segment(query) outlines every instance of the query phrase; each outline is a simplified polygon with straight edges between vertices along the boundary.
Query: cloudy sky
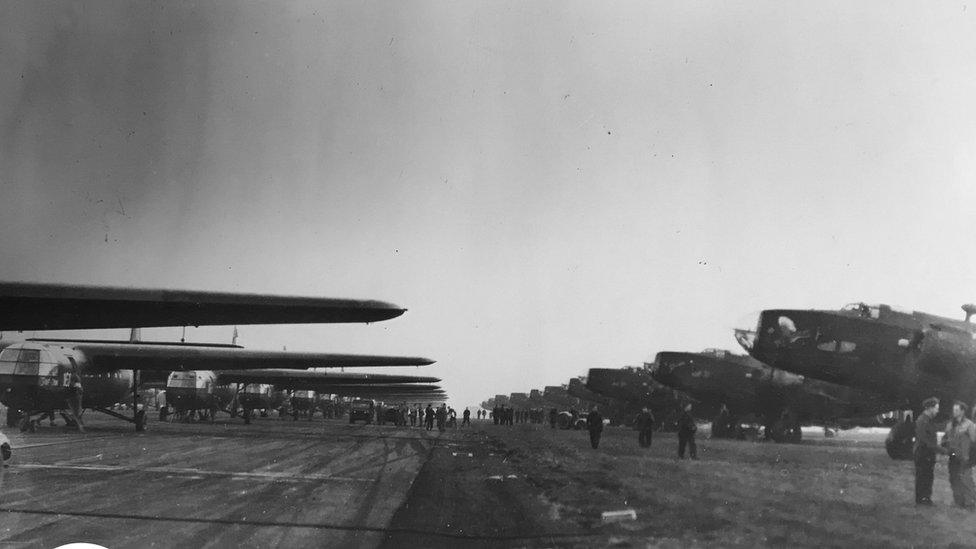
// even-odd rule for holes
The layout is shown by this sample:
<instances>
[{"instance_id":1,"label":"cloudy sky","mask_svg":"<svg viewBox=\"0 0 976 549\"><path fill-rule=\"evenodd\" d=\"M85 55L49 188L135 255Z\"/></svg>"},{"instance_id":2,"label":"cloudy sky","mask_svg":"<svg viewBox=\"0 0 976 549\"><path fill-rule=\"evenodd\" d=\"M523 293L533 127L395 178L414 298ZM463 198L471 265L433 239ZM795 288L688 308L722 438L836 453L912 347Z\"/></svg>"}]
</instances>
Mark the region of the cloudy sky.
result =
<instances>
[{"instance_id":1,"label":"cloudy sky","mask_svg":"<svg viewBox=\"0 0 976 549\"><path fill-rule=\"evenodd\" d=\"M422 372L442 376L455 404L472 405L490 396L558 384L591 368L638 364L660 351L734 346L732 327L767 307L835 308L851 301L885 302L956 317L961 303L976 300L976 248L972 242L976 197L976 25L966 3L851 2L596 2L50 3L0 3L0 279L385 299L411 309L402 318L370 326L244 327L240 332L249 347L427 355L440 361ZM230 339L230 327L190 330L193 341ZM155 330L155 337L179 337L179 330Z\"/></svg>"}]
</instances>

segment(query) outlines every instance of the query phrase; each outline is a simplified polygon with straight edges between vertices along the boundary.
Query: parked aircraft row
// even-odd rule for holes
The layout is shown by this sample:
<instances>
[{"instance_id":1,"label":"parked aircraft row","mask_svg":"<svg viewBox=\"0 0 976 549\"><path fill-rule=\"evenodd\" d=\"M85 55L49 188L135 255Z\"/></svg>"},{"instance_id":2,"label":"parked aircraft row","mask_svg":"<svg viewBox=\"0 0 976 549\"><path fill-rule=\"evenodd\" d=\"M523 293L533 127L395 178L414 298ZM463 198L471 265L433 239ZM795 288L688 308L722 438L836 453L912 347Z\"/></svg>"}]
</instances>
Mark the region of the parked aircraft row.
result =
<instances>
[{"instance_id":1,"label":"parked aircraft row","mask_svg":"<svg viewBox=\"0 0 976 549\"><path fill-rule=\"evenodd\" d=\"M585 386L592 394L631 405L649 405L660 419L684 401L693 402L697 416L713 421L713 435L733 435L744 420L764 424L766 436L779 441L799 441L803 423L845 427L894 423L899 411L919 410L923 399L934 395L943 401L942 410L949 410L952 401L976 402L976 326L971 321L976 305L964 305L965 319L959 320L889 306L854 303L836 310L769 309L761 312L754 327L736 329L733 336L749 355L739 355L725 350L709 349L702 352L661 352L642 368L590 369ZM897 458L909 457L913 433L909 422L895 425L889 438L889 454ZM586 396L588 402L599 402L592 396Z\"/></svg>"},{"instance_id":2,"label":"parked aircraft row","mask_svg":"<svg viewBox=\"0 0 976 549\"><path fill-rule=\"evenodd\" d=\"M247 420L251 410L270 407L272 398L282 390L315 391L340 395L402 399L408 396L441 401L445 395L435 383L441 380L429 377L321 372L306 369L376 366L419 366L434 363L430 359L412 356L392 356L252 350L234 344L164 343L139 341L135 329L129 341L66 339L31 339L21 342L0 344L0 402L28 423L32 415L59 410L80 426L82 409L97 410L132 422L142 431L145 416L138 406L138 388L165 383L172 404L179 409L226 409L230 398L237 398ZM57 330L173 326L363 322L382 321L402 315L405 309L379 301L242 294L19 283L0 283L0 330ZM113 411L114 404L132 399L134 415L130 418ZM17 416L8 412L8 423Z\"/></svg>"}]
</instances>

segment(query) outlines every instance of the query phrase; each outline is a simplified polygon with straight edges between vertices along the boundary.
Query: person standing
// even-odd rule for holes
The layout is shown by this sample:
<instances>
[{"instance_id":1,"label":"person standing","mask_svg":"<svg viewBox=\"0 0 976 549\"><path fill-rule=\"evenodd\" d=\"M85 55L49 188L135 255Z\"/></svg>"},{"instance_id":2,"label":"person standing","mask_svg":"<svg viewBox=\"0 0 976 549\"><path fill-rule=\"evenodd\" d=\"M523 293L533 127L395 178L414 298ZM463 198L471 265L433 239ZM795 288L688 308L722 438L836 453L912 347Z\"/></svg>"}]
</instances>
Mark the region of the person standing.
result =
<instances>
[{"instance_id":1,"label":"person standing","mask_svg":"<svg viewBox=\"0 0 976 549\"><path fill-rule=\"evenodd\" d=\"M408 415L409 415L409 419L411 428L415 427L417 422L418 412L419 405L416 407L410 408Z\"/></svg>"},{"instance_id":2,"label":"person standing","mask_svg":"<svg viewBox=\"0 0 976 549\"><path fill-rule=\"evenodd\" d=\"M470 420L471 413L470 412L468 408L465 408L462 415L462 421L461 425L462 427L471 425Z\"/></svg>"},{"instance_id":3,"label":"person standing","mask_svg":"<svg viewBox=\"0 0 976 549\"><path fill-rule=\"evenodd\" d=\"M953 416L945 435L945 443L949 452L948 472L954 500L956 505L968 510L976 510L976 487L973 482L972 471L973 465L970 461L970 453L973 445L976 441L976 425L967 418L968 406L960 401L956 401L953 406Z\"/></svg>"},{"instance_id":4,"label":"person standing","mask_svg":"<svg viewBox=\"0 0 976 549\"><path fill-rule=\"evenodd\" d=\"M433 409L431 404L429 403L425 410L424 414L425 420L425 427L427 431L431 431L433 427L435 413Z\"/></svg>"},{"instance_id":5,"label":"person standing","mask_svg":"<svg viewBox=\"0 0 976 549\"><path fill-rule=\"evenodd\" d=\"M604 425L603 424L603 418L595 405L586 418L587 424L587 428L589 432L591 445L594 450L598 448Z\"/></svg>"},{"instance_id":6,"label":"person standing","mask_svg":"<svg viewBox=\"0 0 976 549\"><path fill-rule=\"evenodd\" d=\"M3 467L8 467L8 462L12 456L12 448L9 440L3 432L0 432L0 461L2 461Z\"/></svg>"},{"instance_id":7,"label":"person standing","mask_svg":"<svg viewBox=\"0 0 976 549\"><path fill-rule=\"evenodd\" d=\"M639 434L638 439L640 447L646 448L651 446L653 429L655 421L654 415L647 406L644 406L642 410L635 419L635 425Z\"/></svg>"},{"instance_id":8,"label":"person standing","mask_svg":"<svg viewBox=\"0 0 976 549\"><path fill-rule=\"evenodd\" d=\"M446 428L446 425L448 413L447 409L446 404L442 404L436 411L436 417L437 427L440 432L444 432Z\"/></svg>"},{"instance_id":9,"label":"person standing","mask_svg":"<svg viewBox=\"0 0 976 549\"><path fill-rule=\"evenodd\" d=\"M85 430L81 415L83 411L83 393L84 391L80 376L75 372L71 372L70 374L66 392L67 396L67 405L72 414L73 418L77 425L79 432L85 433Z\"/></svg>"},{"instance_id":10,"label":"person standing","mask_svg":"<svg viewBox=\"0 0 976 549\"><path fill-rule=\"evenodd\" d=\"M679 443L678 450L679 459L684 459L685 449L688 448L690 456L692 460L697 460L697 449L695 439L695 434L697 430L697 425L691 414L692 405L689 403L684 406L684 409L678 421L678 439Z\"/></svg>"},{"instance_id":11,"label":"person standing","mask_svg":"<svg viewBox=\"0 0 976 549\"><path fill-rule=\"evenodd\" d=\"M556 408L551 408L549 414L549 421L551 429L555 429L556 427L558 416L558 412Z\"/></svg>"},{"instance_id":12,"label":"person standing","mask_svg":"<svg viewBox=\"0 0 976 549\"><path fill-rule=\"evenodd\" d=\"M918 417L915 424L915 441L914 452L915 474L915 500L917 505L934 505L931 499L934 477L934 469L937 454L948 454L948 450L938 445L937 438L937 427L934 420L939 410L939 400L933 396L923 401L923 411Z\"/></svg>"}]
</instances>

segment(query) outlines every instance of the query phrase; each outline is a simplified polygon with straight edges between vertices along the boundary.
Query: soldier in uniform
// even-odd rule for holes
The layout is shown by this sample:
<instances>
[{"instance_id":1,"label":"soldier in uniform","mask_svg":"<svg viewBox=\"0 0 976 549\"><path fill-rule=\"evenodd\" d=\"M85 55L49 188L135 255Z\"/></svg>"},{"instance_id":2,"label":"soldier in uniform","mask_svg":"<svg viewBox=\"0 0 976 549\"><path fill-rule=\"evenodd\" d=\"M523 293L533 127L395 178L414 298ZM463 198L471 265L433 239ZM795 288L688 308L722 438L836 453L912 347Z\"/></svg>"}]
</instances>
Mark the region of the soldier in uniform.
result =
<instances>
[{"instance_id":1,"label":"soldier in uniform","mask_svg":"<svg viewBox=\"0 0 976 549\"><path fill-rule=\"evenodd\" d=\"M442 404L436 411L436 420L438 429L440 432L444 432L446 427L446 423L448 414L446 404Z\"/></svg>"},{"instance_id":2,"label":"soldier in uniform","mask_svg":"<svg viewBox=\"0 0 976 549\"><path fill-rule=\"evenodd\" d=\"M638 439L640 447L646 448L651 446L653 429L655 419L653 414L646 405L635 419L635 426L639 433Z\"/></svg>"},{"instance_id":3,"label":"soldier in uniform","mask_svg":"<svg viewBox=\"0 0 976 549\"><path fill-rule=\"evenodd\" d=\"M916 439L914 449L915 477L915 500L917 505L933 505L931 498L934 478L934 468L937 454L947 454L949 451L939 445L937 439L937 427L934 422L934 418L939 412L939 400L933 396L923 401L923 411L919 416L915 425Z\"/></svg>"},{"instance_id":4,"label":"soldier in uniform","mask_svg":"<svg viewBox=\"0 0 976 549\"><path fill-rule=\"evenodd\" d=\"M603 426L603 418L595 405L587 416L587 428L589 432L591 445L593 449L597 449L602 434Z\"/></svg>"},{"instance_id":5,"label":"soldier in uniform","mask_svg":"<svg viewBox=\"0 0 976 549\"><path fill-rule=\"evenodd\" d=\"M976 488L973 481L970 453L973 445L976 441L976 425L967 418L968 406L958 401L953 404L953 418L946 430L945 443L949 451L948 473L955 504L967 510L976 510Z\"/></svg>"},{"instance_id":6,"label":"soldier in uniform","mask_svg":"<svg viewBox=\"0 0 976 549\"><path fill-rule=\"evenodd\" d=\"M697 449L695 439L695 434L697 430L697 425L691 414L692 404L687 403L678 421L678 437L679 445L678 450L679 458L684 459L685 447L688 447L691 459L697 460Z\"/></svg>"},{"instance_id":7,"label":"soldier in uniform","mask_svg":"<svg viewBox=\"0 0 976 549\"><path fill-rule=\"evenodd\" d=\"M427 431L431 431L433 427L435 414L431 404L429 403L425 410L424 414L425 422L425 427Z\"/></svg>"}]
</instances>

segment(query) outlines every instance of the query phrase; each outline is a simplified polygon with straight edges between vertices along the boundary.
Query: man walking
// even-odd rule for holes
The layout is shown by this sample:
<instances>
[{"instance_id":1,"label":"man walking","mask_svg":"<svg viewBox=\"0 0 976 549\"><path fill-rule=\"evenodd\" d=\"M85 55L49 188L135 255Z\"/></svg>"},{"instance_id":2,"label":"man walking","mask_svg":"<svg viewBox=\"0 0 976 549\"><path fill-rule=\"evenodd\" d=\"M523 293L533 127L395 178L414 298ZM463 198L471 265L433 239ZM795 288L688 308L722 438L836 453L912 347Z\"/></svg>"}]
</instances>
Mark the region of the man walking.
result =
<instances>
[{"instance_id":1,"label":"man walking","mask_svg":"<svg viewBox=\"0 0 976 549\"><path fill-rule=\"evenodd\" d=\"M950 424L946 429L945 440L949 453L948 472L955 505L971 511L976 509L976 487L973 482L972 471L972 464L969 459L972 446L976 440L976 425L967 418L968 406L960 401L956 401L953 406L953 417Z\"/></svg>"},{"instance_id":2,"label":"man walking","mask_svg":"<svg viewBox=\"0 0 976 549\"><path fill-rule=\"evenodd\" d=\"M934 468L937 454L947 454L949 451L937 444L937 427L934 422L934 418L939 412L939 400L933 396L923 401L923 411L916 421L915 427L916 437L914 449L915 477L915 500L917 505L934 505L931 499L934 476Z\"/></svg>"},{"instance_id":3,"label":"man walking","mask_svg":"<svg viewBox=\"0 0 976 549\"><path fill-rule=\"evenodd\" d=\"M635 420L635 425L639 433L638 439L640 447L647 448L651 446L653 429L655 419L652 413L647 406L644 406L642 410L637 416Z\"/></svg>"},{"instance_id":4,"label":"man walking","mask_svg":"<svg viewBox=\"0 0 976 549\"><path fill-rule=\"evenodd\" d=\"M465 408L462 415L462 421L461 425L462 427L471 425L470 420L470 418L471 414L469 409Z\"/></svg>"},{"instance_id":5,"label":"man walking","mask_svg":"<svg viewBox=\"0 0 976 549\"><path fill-rule=\"evenodd\" d=\"M425 427L427 431L431 431L433 427L435 414L431 404L429 403L425 410L424 414L425 422Z\"/></svg>"},{"instance_id":6,"label":"man walking","mask_svg":"<svg viewBox=\"0 0 976 549\"><path fill-rule=\"evenodd\" d=\"M586 417L587 424L587 428L589 432L591 445L593 449L597 449L601 438L603 427L603 418L595 405Z\"/></svg>"},{"instance_id":7,"label":"man walking","mask_svg":"<svg viewBox=\"0 0 976 549\"><path fill-rule=\"evenodd\" d=\"M691 414L692 404L687 403L678 421L678 439L679 443L678 452L680 459L684 459L685 449L687 447L692 460L697 460L697 449L695 439L695 434L697 430L697 426L695 421Z\"/></svg>"}]
</instances>

